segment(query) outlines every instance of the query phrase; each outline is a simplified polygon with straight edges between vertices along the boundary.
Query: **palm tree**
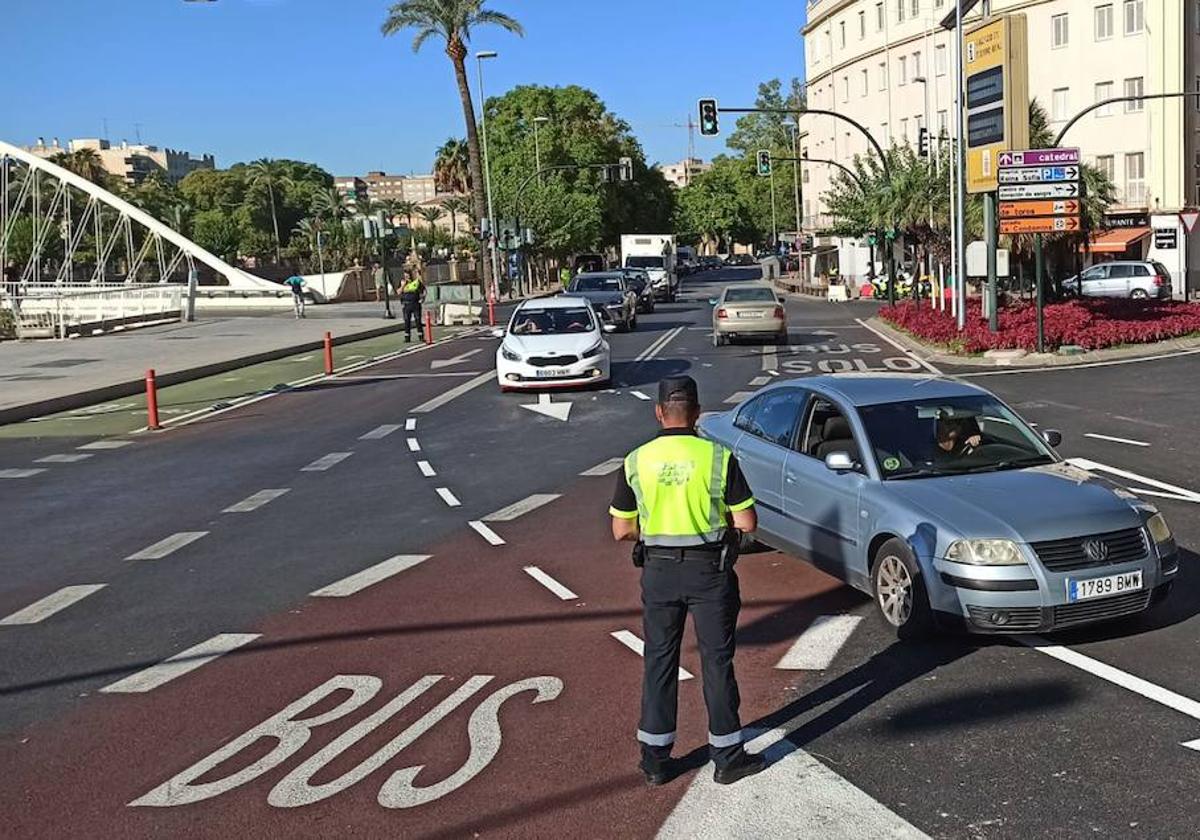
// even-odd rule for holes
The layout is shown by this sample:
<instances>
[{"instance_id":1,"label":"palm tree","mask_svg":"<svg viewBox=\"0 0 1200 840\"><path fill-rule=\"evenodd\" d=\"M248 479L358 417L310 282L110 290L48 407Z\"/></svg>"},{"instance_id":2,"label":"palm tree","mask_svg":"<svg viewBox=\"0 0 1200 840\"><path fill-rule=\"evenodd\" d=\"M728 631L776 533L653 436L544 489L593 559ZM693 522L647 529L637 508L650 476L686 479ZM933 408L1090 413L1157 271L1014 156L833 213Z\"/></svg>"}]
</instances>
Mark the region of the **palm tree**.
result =
<instances>
[{"instance_id":1,"label":"palm tree","mask_svg":"<svg viewBox=\"0 0 1200 840\"><path fill-rule=\"evenodd\" d=\"M442 205L443 209L450 215L451 221L451 236L452 242L457 239L457 219L459 215L464 215L468 214L470 210L468 202L464 199L459 197L453 197L443 201Z\"/></svg>"},{"instance_id":2,"label":"palm tree","mask_svg":"<svg viewBox=\"0 0 1200 840\"><path fill-rule=\"evenodd\" d=\"M442 207L435 205L425 207L416 208L416 213L429 224L430 238L430 242L431 248L436 234L435 224L444 214Z\"/></svg>"},{"instance_id":3,"label":"palm tree","mask_svg":"<svg viewBox=\"0 0 1200 840\"><path fill-rule=\"evenodd\" d=\"M469 175L469 155L466 141L458 138L450 138L437 150L433 170L436 187L441 191L458 194L470 193L471 183Z\"/></svg>"},{"instance_id":4,"label":"palm tree","mask_svg":"<svg viewBox=\"0 0 1200 840\"><path fill-rule=\"evenodd\" d=\"M444 40L446 53L452 63L462 106L467 136L469 175L477 219L486 218L486 198L484 194L479 140L474 109L465 64L472 27L483 25L495 25L518 35L525 34L520 22L505 14L483 8L483 0L404 0L393 5L380 29L385 37L407 29L415 29L417 33L412 44L415 53L429 38L438 37ZM491 281L491 268L483 259L485 283Z\"/></svg>"},{"instance_id":5,"label":"palm tree","mask_svg":"<svg viewBox=\"0 0 1200 840\"><path fill-rule=\"evenodd\" d=\"M51 157L50 161L85 179L97 184L104 186L107 179L107 173L97 152L91 148L79 148L72 152L61 152Z\"/></svg>"},{"instance_id":6,"label":"palm tree","mask_svg":"<svg viewBox=\"0 0 1200 840\"><path fill-rule=\"evenodd\" d=\"M414 237L413 218L414 214L417 210L417 205L413 202L405 200L394 201L393 213L398 216L403 216L410 234L409 245L410 251L413 246Z\"/></svg>"},{"instance_id":7,"label":"palm tree","mask_svg":"<svg viewBox=\"0 0 1200 840\"><path fill-rule=\"evenodd\" d=\"M264 186L268 192L273 229L275 254L277 263L281 262L281 246L275 193L277 188L286 184L290 180L284 162L265 158L255 161L249 165L248 183L253 187Z\"/></svg>"},{"instance_id":8,"label":"palm tree","mask_svg":"<svg viewBox=\"0 0 1200 840\"><path fill-rule=\"evenodd\" d=\"M332 222L338 222L346 218L350 214L346 196L336 188L329 188L314 194L310 210L316 215L329 218Z\"/></svg>"}]
</instances>

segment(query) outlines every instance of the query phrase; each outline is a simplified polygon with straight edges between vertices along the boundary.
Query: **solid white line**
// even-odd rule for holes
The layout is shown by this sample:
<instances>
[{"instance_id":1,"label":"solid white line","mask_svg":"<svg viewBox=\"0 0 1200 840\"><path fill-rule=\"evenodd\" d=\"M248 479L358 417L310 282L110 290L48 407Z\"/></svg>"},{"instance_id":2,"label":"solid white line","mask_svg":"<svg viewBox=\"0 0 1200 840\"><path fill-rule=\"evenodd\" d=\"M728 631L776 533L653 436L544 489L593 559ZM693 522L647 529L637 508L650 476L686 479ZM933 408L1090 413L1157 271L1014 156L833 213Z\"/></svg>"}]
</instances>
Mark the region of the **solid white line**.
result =
<instances>
[{"instance_id":1,"label":"solid white line","mask_svg":"<svg viewBox=\"0 0 1200 840\"><path fill-rule=\"evenodd\" d=\"M100 689L101 693L140 693L147 692L190 672L258 638L262 634L220 634L173 656L158 664L138 672Z\"/></svg>"},{"instance_id":2,"label":"solid white line","mask_svg":"<svg viewBox=\"0 0 1200 840\"><path fill-rule=\"evenodd\" d=\"M410 410L415 414L422 414L429 413L485 383L495 379L495 371L487 371L461 384Z\"/></svg>"},{"instance_id":3,"label":"solid white line","mask_svg":"<svg viewBox=\"0 0 1200 840\"><path fill-rule=\"evenodd\" d=\"M482 520L492 522L511 521L523 515L559 498L561 494L534 494L498 510L482 518Z\"/></svg>"},{"instance_id":4,"label":"solid white line","mask_svg":"<svg viewBox=\"0 0 1200 840\"><path fill-rule=\"evenodd\" d=\"M433 477L437 474L428 461L424 460L417 461L418 468L425 477Z\"/></svg>"},{"instance_id":5,"label":"solid white line","mask_svg":"<svg viewBox=\"0 0 1200 840\"><path fill-rule=\"evenodd\" d=\"M1126 444L1141 447L1149 447L1150 443L1146 442L1094 433L1084 433L1084 437Z\"/></svg>"},{"instance_id":6,"label":"solid white line","mask_svg":"<svg viewBox=\"0 0 1200 840\"><path fill-rule=\"evenodd\" d=\"M749 385L755 387L760 387L769 383L771 380L771 376L757 376L749 381Z\"/></svg>"},{"instance_id":7,"label":"solid white line","mask_svg":"<svg viewBox=\"0 0 1200 840\"><path fill-rule=\"evenodd\" d=\"M276 488L259 491L239 502L224 509L222 513L241 513L254 511L290 491L290 488Z\"/></svg>"},{"instance_id":8,"label":"solid white line","mask_svg":"<svg viewBox=\"0 0 1200 840\"><path fill-rule=\"evenodd\" d=\"M406 419L404 427L406 431L413 431L416 429L417 419L412 417Z\"/></svg>"},{"instance_id":9,"label":"solid white line","mask_svg":"<svg viewBox=\"0 0 1200 840\"><path fill-rule=\"evenodd\" d=\"M753 392L745 391L739 391L734 393L725 399L723 403L730 404L734 404L739 403L753 395Z\"/></svg>"},{"instance_id":10,"label":"solid white line","mask_svg":"<svg viewBox=\"0 0 1200 840\"><path fill-rule=\"evenodd\" d=\"M402 428L398 425L394 424L384 424L360 436L358 440L375 440L384 438Z\"/></svg>"},{"instance_id":11,"label":"solid white line","mask_svg":"<svg viewBox=\"0 0 1200 840\"><path fill-rule=\"evenodd\" d=\"M526 566L522 570L531 576L531 577L553 593L559 598L563 600L575 600L579 597L572 591L536 566Z\"/></svg>"},{"instance_id":12,"label":"solid white line","mask_svg":"<svg viewBox=\"0 0 1200 840\"><path fill-rule=\"evenodd\" d=\"M158 560L166 557L183 547L202 538L207 535L209 531L178 532L145 548L126 558L128 560Z\"/></svg>"},{"instance_id":13,"label":"solid white line","mask_svg":"<svg viewBox=\"0 0 1200 840\"><path fill-rule=\"evenodd\" d=\"M1154 361L1192 355L1200 353L1200 348L1135 358L1062 365L1045 367L986 371L956 374L956 378L972 378L986 376L1006 375L1030 373L1063 372L1069 372L1081 369L1103 367Z\"/></svg>"},{"instance_id":14,"label":"solid white line","mask_svg":"<svg viewBox=\"0 0 1200 840\"><path fill-rule=\"evenodd\" d=\"M451 507L458 507L461 503L448 488L440 487L435 489L438 494L447 505Z\"/></svg>"},{"instance_id":15,"label":"solid white line","mask_svg":"<svg viewBox=\"0 0 1200 840\"><path fill-rule=\"evenodd\" d=\"M604 476L610 474L623 466L624 462L624 458L611 458L579 473L580 476Z\"/></svg>"},{"instance_id":16,"label":"solid white line","mask_svg":"<svg viewBox=\"0 0 1200 840\"><path fill-rule=\"evenodd\" d=\"M1134 472L1117 468L1085 458L1068 458L1068 462L1084 470L1106 472L1134 482L1140 485L1147 485L1170 494L1174 497L1185 501L1200 502L1200 493L1181 487L1134 473Z\"/></svg>"},{"instance_id":17,"label":"solid white line","mask_svg":"<svg viewBox=\"0 0 1200 840\"><path fill-rule=\"evenodd\" d=\"M431 555L399 555L369 567L334 583L321 588L311 593L311 597L347 597L363 590L374 584L415 566L428 559Z\"/></svg>"},{"instance_id":18,"label":"solid white line","mask_svg":"<svg viewBox=\"0 0 1200 840\"><path fill-rule=\"evenodd\" d=\"M414 437L408 437L407 440L407 445L410 452L417 452L421 451L421 447L418 439Z\"/></svg>"},{"instance_id":19,"label":"solid white line","mask_svg":"<svg viewBox=\"0 0 1200 840\"><path fill-rule=\"evenodd\" d=\"M635 362L643 362L651 359L656 356L672 341L684 330L684 326L679 326L669 331L653 343L635 358Z\"/></svg>"},{"instance_id":20,"label":"solid white line","mask_svg":"<svg viewBox=\"0 0 1200 840\"><path fill-rule=\"evenodd\" d=\"M652 398L641 391L637 390L631 390L630 393L634 396L640 400L646 401L650 401Z\"/></svg>"},{"instance_id":21,"label":"solid white line","mask_svg":"<svg viewBox=\"0 0 1200 840\"><path fill-rule=\"evenodd\" d=\"M762 371L769 373L773 373L779 368L779 357L777 351L773 348L764 346L762 352Z\"/></svg>"},{"instance_id":22,"label":"solid white line","mask_svg":"<svg viewBox=\"0 0 1200 840\"><path fill-rule=\"evenodd\" d=\"M354 453L351 452L336 452L325 455L301 469L301 471L324 471L329 469L335 465L348 458Z\"/></svg>"},{"instance_id":23,"label":"solid white line","mask_svg":"<svg viewBox=\"0 0 1200 840\"><path fill-rule=\"evenodd\" d=\"M930 372L936 375L942 375L942 372L936 367L899 343L884 333L872 327L861 319L855 319L858 324L876 335L887 342L907 356L918 362Z\"/></svg>"},{"instance_id":24,"label":"solid white line","mask_svg":"<svg viewBox=\"0 0 1200 840\"><path fill-rule=\"evenodd\" d=\"M633 633L627 630L622 630L609 633L612 637L636 653L641 657L644 657L644 643L642 639ZM678 679L681 681L692 679L693 675L682 667L678 668Z\"/></svg>"},{"instance_id":25,"label":"solid white line","mask_svg":"<svg viewBox=\"0 0 1200 840\"><path fill-rule=\"evenodd\" d=\"M812 623L797 639L775 666L776 669L791 670L825 670L832 664L840 650L862 620L862 616L852 615L817 616Z\"/></svg>"},{"instance_id":26,"label":"solid white line","mask_svg":"<svg viewBox=\"0 0 1200 840\"><path fill-rule=\"evenodd\" d=\"M36 459L34 463L75 463L93 457L93 454L83 453L76 453L72 454L55 454Z\"/></svg>"},{"instance_id":27,"label":"solid white line","mask_svg":"<svg viewBox=\"0 0 1200 840\"><path fill-rule=\"evenodd\" d=\"M493 546L505 545L505 541L488 526L481 521L476 520L467 522L469 526L478 533Z\"/></svg>"},{"instance_id":28,"label":"solid white line","mask_svg":"<svg viewBox=\"0 0 1200 840\"><path fill-rule=\"evenodd\" d=\"M47 471L43 468L34 468L32 469L4 469L0 470L0 479L15 479L28 478Z\"/></svg>"},{"instance_id":29,"label":"solid white line","mask_svg":"<svg viewBox=\"0 0 1200 840\"><path fill-rule=\"evenodd\" d=\"M130 445L133 441L125 440L99 440L76 447L79 450L108 450L121 448L125 446Z\"/></svg>"},{"instance_id":30,"label":"solid white line","mask_svg":"<svg viewBox=\"0 0 1200 840\"><path fill-rule=\"evenodd\" d=\"M0 625L8 626L33 624L38 623L99 590L104 588L107 584L93 584L89 585L75 585L64 587L24 608L0 620Z\"/></svg>"},{"instance_id":31,"label":"solid white line","mask_svg":"<svg viewBox=\"0 0 1200 840\"><path fill-rule=\"evenodd\" d=\"M480 375L480 371L475 370L467 371L439 372L429 372L394 374L370 373L359 375L336 375L334 379L347 382L378 382L430 378L456 378Z\"/></svg>"}]
</instances>

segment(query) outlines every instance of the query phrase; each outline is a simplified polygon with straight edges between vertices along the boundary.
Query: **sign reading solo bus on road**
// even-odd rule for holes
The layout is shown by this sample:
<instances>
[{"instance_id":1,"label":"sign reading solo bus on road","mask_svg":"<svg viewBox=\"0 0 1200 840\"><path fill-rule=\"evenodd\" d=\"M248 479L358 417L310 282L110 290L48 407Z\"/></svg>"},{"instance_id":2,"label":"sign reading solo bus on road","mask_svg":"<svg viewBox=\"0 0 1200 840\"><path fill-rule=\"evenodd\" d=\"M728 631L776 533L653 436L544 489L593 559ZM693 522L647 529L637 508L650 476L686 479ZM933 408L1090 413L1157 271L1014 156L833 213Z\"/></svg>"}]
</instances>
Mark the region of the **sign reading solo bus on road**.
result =
<instances>
[{"instance_id":1,"label":"sign reading solo bus on road","mask_svg":"<svg viewBox=\"0 0 1200 840\"><path fill-rule=\"evenodd\" d=\"M1060 149L1005 151L999 154L998 182L1000 234L1060 233L1081 231L1082 190L1080 156L1079 149Z\"/></svg>"},{"instance_id":2,"label":"sign reading solo bus on road","mask_svg":"<svg viewBox=\"0 0 1200 840\"><path fill-rule=\"evenodd\" d=\"M998 158L1003 150L1026 145L1028 141L1027 25L1024 14L1011 14L992 19L966 34L963 44L965 58L966 90L965 114L966 132L967 190L971 193L995 192L998 185Z\"/></svg>"}]
</instances>

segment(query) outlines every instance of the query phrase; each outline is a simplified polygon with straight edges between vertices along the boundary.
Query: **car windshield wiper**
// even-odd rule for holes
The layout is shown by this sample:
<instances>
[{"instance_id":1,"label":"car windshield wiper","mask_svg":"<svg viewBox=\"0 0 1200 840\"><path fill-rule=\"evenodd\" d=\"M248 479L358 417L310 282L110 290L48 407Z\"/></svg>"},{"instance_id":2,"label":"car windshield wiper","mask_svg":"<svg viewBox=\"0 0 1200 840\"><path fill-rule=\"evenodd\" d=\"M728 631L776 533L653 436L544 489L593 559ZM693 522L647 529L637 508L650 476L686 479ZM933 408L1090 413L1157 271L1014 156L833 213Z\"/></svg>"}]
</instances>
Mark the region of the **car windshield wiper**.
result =
<instances>
[{"instance_id":1,"label":"car windshield wiper","mask_svg":"<svg viewBox=\"0 0 1200 840\"><path fill-rule=\"evenodd\" d=\"M904 480L916 478L923 478L941 476L952 474L943 471L930 468L918 467L910 467L900 471L892 473L887 476L887 480Z\"/></svg>"},{"instance_id":2,"label":"car windshield wiper","mask_svg":"<svg viewBox=\"0 0 1200 840\"><path fill-rule=\"evenodd\" d=\"M1053 462L1049 456L1041 454L1014 459L1008 459L993 463L966 468L961 472L968 473L974 473L998 471L1045 464Z\"/></svg>"}]
</instances>

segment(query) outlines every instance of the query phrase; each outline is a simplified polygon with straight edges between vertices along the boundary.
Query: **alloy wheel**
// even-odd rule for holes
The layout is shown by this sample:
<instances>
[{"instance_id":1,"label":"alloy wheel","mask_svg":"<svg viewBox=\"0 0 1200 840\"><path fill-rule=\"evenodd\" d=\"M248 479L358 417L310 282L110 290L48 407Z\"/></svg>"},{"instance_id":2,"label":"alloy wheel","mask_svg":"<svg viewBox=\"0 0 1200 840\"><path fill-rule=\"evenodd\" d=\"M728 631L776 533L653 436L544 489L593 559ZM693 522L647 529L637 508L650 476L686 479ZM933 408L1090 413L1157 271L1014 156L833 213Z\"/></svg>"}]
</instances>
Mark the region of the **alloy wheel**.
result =
<instances>
[{"instance_id":1,"label":"alloy wheel","mask_svg":"<svg viewBox=\"0 0 1200 840\"><path fill-rule=\"evenodd\" d=\"M877 586L877 598L881 611L890 624L900 628L906 624L911 615L913 606L913 579L907 567L901 559L894 555L888 555L880 561Z\"/></svg>"}]
</instances>

